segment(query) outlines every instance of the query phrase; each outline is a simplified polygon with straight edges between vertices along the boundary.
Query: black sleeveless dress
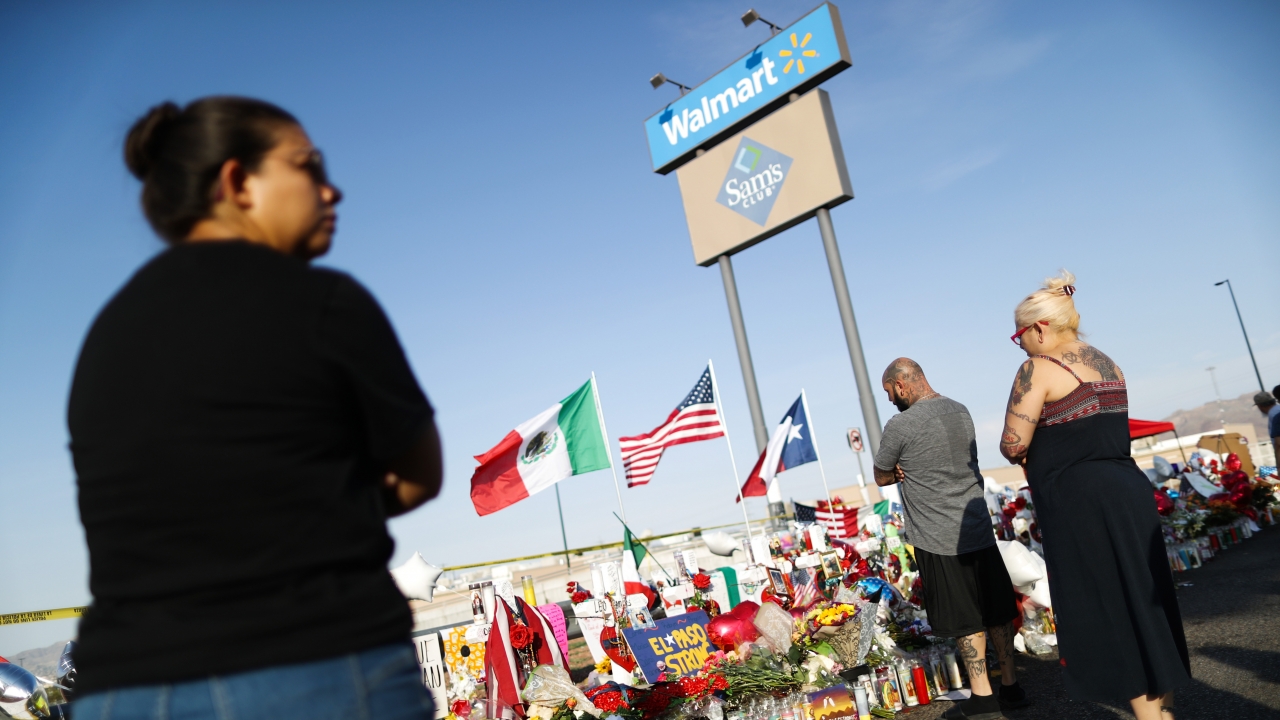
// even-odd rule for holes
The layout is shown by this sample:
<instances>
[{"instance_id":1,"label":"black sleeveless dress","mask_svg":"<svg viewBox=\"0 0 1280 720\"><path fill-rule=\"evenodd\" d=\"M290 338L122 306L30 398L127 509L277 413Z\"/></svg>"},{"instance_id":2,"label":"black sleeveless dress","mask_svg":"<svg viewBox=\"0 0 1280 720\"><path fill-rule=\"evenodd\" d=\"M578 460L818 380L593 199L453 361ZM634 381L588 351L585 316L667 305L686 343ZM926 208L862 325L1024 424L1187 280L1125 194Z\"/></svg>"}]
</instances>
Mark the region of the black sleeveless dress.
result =
<instances>
[{"instance_id":1,"label":"black sleeveless dress","mask_svg":"<svg viewBox=\"0 0 1280 720\"><path fill-rule=\"evenodd\" d=\"M1126 387L1123 380L1085 382L1055 357L1035 356L1052 361L1070 372L1081 383L1069 396L1045 406L1027 455L1028 479L1042 536L1066 691L1073 700L1110 701L1167 693L1190 679L1190 664L1180 613L1149 480L1131 458Z\"/></svg>"}]
</instances>

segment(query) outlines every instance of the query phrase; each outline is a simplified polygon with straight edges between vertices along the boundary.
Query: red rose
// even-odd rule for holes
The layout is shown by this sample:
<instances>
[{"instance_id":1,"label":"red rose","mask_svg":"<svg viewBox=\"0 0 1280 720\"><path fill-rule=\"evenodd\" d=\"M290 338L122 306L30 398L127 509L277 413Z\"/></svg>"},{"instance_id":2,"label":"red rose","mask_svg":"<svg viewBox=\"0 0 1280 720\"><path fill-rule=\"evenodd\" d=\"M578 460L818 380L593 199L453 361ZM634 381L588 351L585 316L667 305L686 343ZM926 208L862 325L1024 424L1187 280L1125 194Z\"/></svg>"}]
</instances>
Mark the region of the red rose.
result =
<instances>
[{"instance_id":1,"label":"red rose","mask_svg":"<svg viewBox=\"0 0 1280 720\"><path fill-rule=\"evenodd\" d=\"M534 636L532 631L528 626L518 624L511 628L510 634L512 647L516 649L523 649L531 644Z\"/></svg>"},{"instance_id":2,"label":"red rose","mask_svg":"<svg viewBox=\"0 0 1280 720\"><path fill-rule=\"evenodd\" d=\"M616 691L610 691L599 694L592 698L592 702L596 708L605 712L611 713L626 705L620 692Z\"/></svg>"},{"instance_id":3,"label":"red rose","mask_svg":"<svg viewBox=\"0 0 1280 720\"><path fill-rule=\"evenodd\" d=\"M1025 497L1019 496L1013 502L1014 506L1019 510L1021 510L1025 508L1027 504L1027 501Z\"/></svg>"},{"instance_id":4,"label":"red rose","mask_svg":"<svg viewBox=\"0 0 1280 720\"><path fill-rule=\"evenodd\" d=\"M583 591L577 591L572 594L571 598L571 602L575 605L586 601L590 598L589 594Z\"/></svg>"},{"instance_id":5,"label":"red rose","mask_svg":"<svg viewBox=\"0 0 1280 720\"><path fill-rule=\"evenodd\" d=\"M715 691L727 690L729 686L727 679L720 675L716 674L710 674L708 677L708 687Z\"/></svg>"},{"instance_id":6,"label":"red rose","mask_svg":"<svg viewBox=\"0 0 1280 720\"><path fill-rule=\"evenodd\" d=\"M680 678L676 683L679 693L681 697L690 698L698 696L707 690L707 683L705 679L694 676Z\"/></svg>"},{"instance_id":7,"label":"red rose","mask_svg":"<svg viewBox=\"0 0 1280 720\"><path fill-rule=\"evenodd\" d=\"M707 574L699 572L692 578L693 586L699 590L705 590L709 588L711 584L711 579Z\"/></svg>"}]
</instances>

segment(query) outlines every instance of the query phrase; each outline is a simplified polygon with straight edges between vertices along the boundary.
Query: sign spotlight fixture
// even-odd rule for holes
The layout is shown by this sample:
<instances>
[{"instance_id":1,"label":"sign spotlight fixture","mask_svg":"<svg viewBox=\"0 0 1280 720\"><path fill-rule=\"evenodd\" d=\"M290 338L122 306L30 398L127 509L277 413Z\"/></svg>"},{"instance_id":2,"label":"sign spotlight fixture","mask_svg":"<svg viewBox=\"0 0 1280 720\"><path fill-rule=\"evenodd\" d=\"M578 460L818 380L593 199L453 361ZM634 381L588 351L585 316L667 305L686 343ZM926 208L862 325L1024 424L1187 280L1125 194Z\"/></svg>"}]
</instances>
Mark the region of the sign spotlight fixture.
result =
<instances>
[{"instance_id":1,"label":"sign spotlight fixture","mask_svg":"<svg viewBox=\"0 0 1280 720\"><path fill-rule=\"evenodd\" d=\"M653 76L649 82L655 90L668 83L675 85L680 89L682 96L691 90L691 88L668 78L663 73L658 73Z\"/></svg>"},{"instance_id":2,"label":"sign spotlight fixture","mask_svg":"<svg viewBox=\"0 0 1280 720\"><path fill-rule=\"evenodd\" d=\"M740 17L744 27L748 27L757 21L764 23L771 29L771 34L776 35L783 29L760 16L758 12L754 9L750 9Z\"/></svg>"}]
</instances>

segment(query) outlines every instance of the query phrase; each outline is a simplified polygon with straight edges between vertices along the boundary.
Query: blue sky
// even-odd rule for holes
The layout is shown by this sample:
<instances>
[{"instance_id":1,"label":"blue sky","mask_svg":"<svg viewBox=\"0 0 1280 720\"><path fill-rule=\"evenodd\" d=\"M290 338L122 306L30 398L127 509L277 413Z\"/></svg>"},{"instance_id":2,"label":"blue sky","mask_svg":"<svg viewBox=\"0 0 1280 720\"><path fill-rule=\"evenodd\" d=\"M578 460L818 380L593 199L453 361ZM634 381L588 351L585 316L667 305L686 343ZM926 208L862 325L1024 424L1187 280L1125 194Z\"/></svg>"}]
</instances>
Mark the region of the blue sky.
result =
<instances>
[{"instance_id":1,"label":"blue sky","mask_svg":"<svg viewBox=\"0 0 1280 720\"><path fill-rule=\"evenodd\" d=\"M64 416L69 380L81 340L99 307L160 247L137 210L137 187L119 157L130 122L156 102L229 92L268 98L300 116L346 194L334 251L321 262L357 275L384 304L435 407L447 452L446 491L429 506L393 523L397 564L417 549L434 564L449 565L554 550L561 544L552 493L543 494L493 516L476 518L467 497L472 457L597 373L613 437L647 431L663 419L714 357L739 469L746 473L756 455L719 272L694 265L675 180L650 171L642 122L677 92L645 82L655 71L695 85L768 36L763 25L744 29L737 18L750 3L376 4L5 3L0 15L0 347L0 613L88 602L86 551L77 515ZM1134 417L1157 418L1214 398L1206 367L1213 364L1226 397L1257 388L1222 278L1231 277L1268 387L1280 381L1280 143L1275 120L1280 113L1280 7L1267 2L839 2L854 66L827 82L857 198L832 212L872 375L899 354L918 359L938 390L971 408L983 465L996 465L1001 410L1021 353L1008 342L1013 305L1061 266L1076 272L1084 330L1127 371ZM841 438L846 426L864 426L816 225L812 220L734 258L767 421L772 425L805 387L832 485L852 483L857 464ZM660 532L734 521L731 475L723 440L669 450L651 486L623 492L632 525ZM601 471L562 484L571 546L619 539L612 480ZM67 621L0 629L0 655L51 642L75 633ZM782 475L783 494L800 500L822 493L817 469L807 465ZM786 25L814 7L807 2L750 0L765 18ZM894 411L880 396L881 422Z\"/></svg>"}]
</instances>

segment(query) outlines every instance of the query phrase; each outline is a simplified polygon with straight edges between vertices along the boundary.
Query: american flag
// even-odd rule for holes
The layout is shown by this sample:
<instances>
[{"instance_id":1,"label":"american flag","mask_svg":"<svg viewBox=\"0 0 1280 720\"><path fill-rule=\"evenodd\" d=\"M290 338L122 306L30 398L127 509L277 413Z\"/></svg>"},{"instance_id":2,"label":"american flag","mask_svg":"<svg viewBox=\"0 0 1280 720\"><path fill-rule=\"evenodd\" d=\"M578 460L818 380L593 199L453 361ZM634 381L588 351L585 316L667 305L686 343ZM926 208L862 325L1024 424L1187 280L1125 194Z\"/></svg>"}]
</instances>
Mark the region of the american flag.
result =
<instances>
[{"instance_id":1,"label":"american flag","mask_svg":"<svg viewBox=\"0 0 1280 720\"><path fill-rule=\"evenodd\" d=\"M828 535L833 538L855 537L858 533L859 508L851 506L838 506L831 510L821 509L796 502L794 506L796 523L811 523L820 522L826 527ZM861 514L865 515L871 513L869 508L865 508Z\"/></svg>"},{"instance_id":2,"label":"american flag","mask_svg":"<svg viewBox=\"0 0 1280 720\"><path fill-rule=\"evenodd\" d=\"M665 449L670 446L722 437L724 433L715 402L711 375L708 367L688 395L671 413L665 422L647 434L619 438L622 459L629 488L647 484L654 473Z\"/></svg>"}]
</instances>

